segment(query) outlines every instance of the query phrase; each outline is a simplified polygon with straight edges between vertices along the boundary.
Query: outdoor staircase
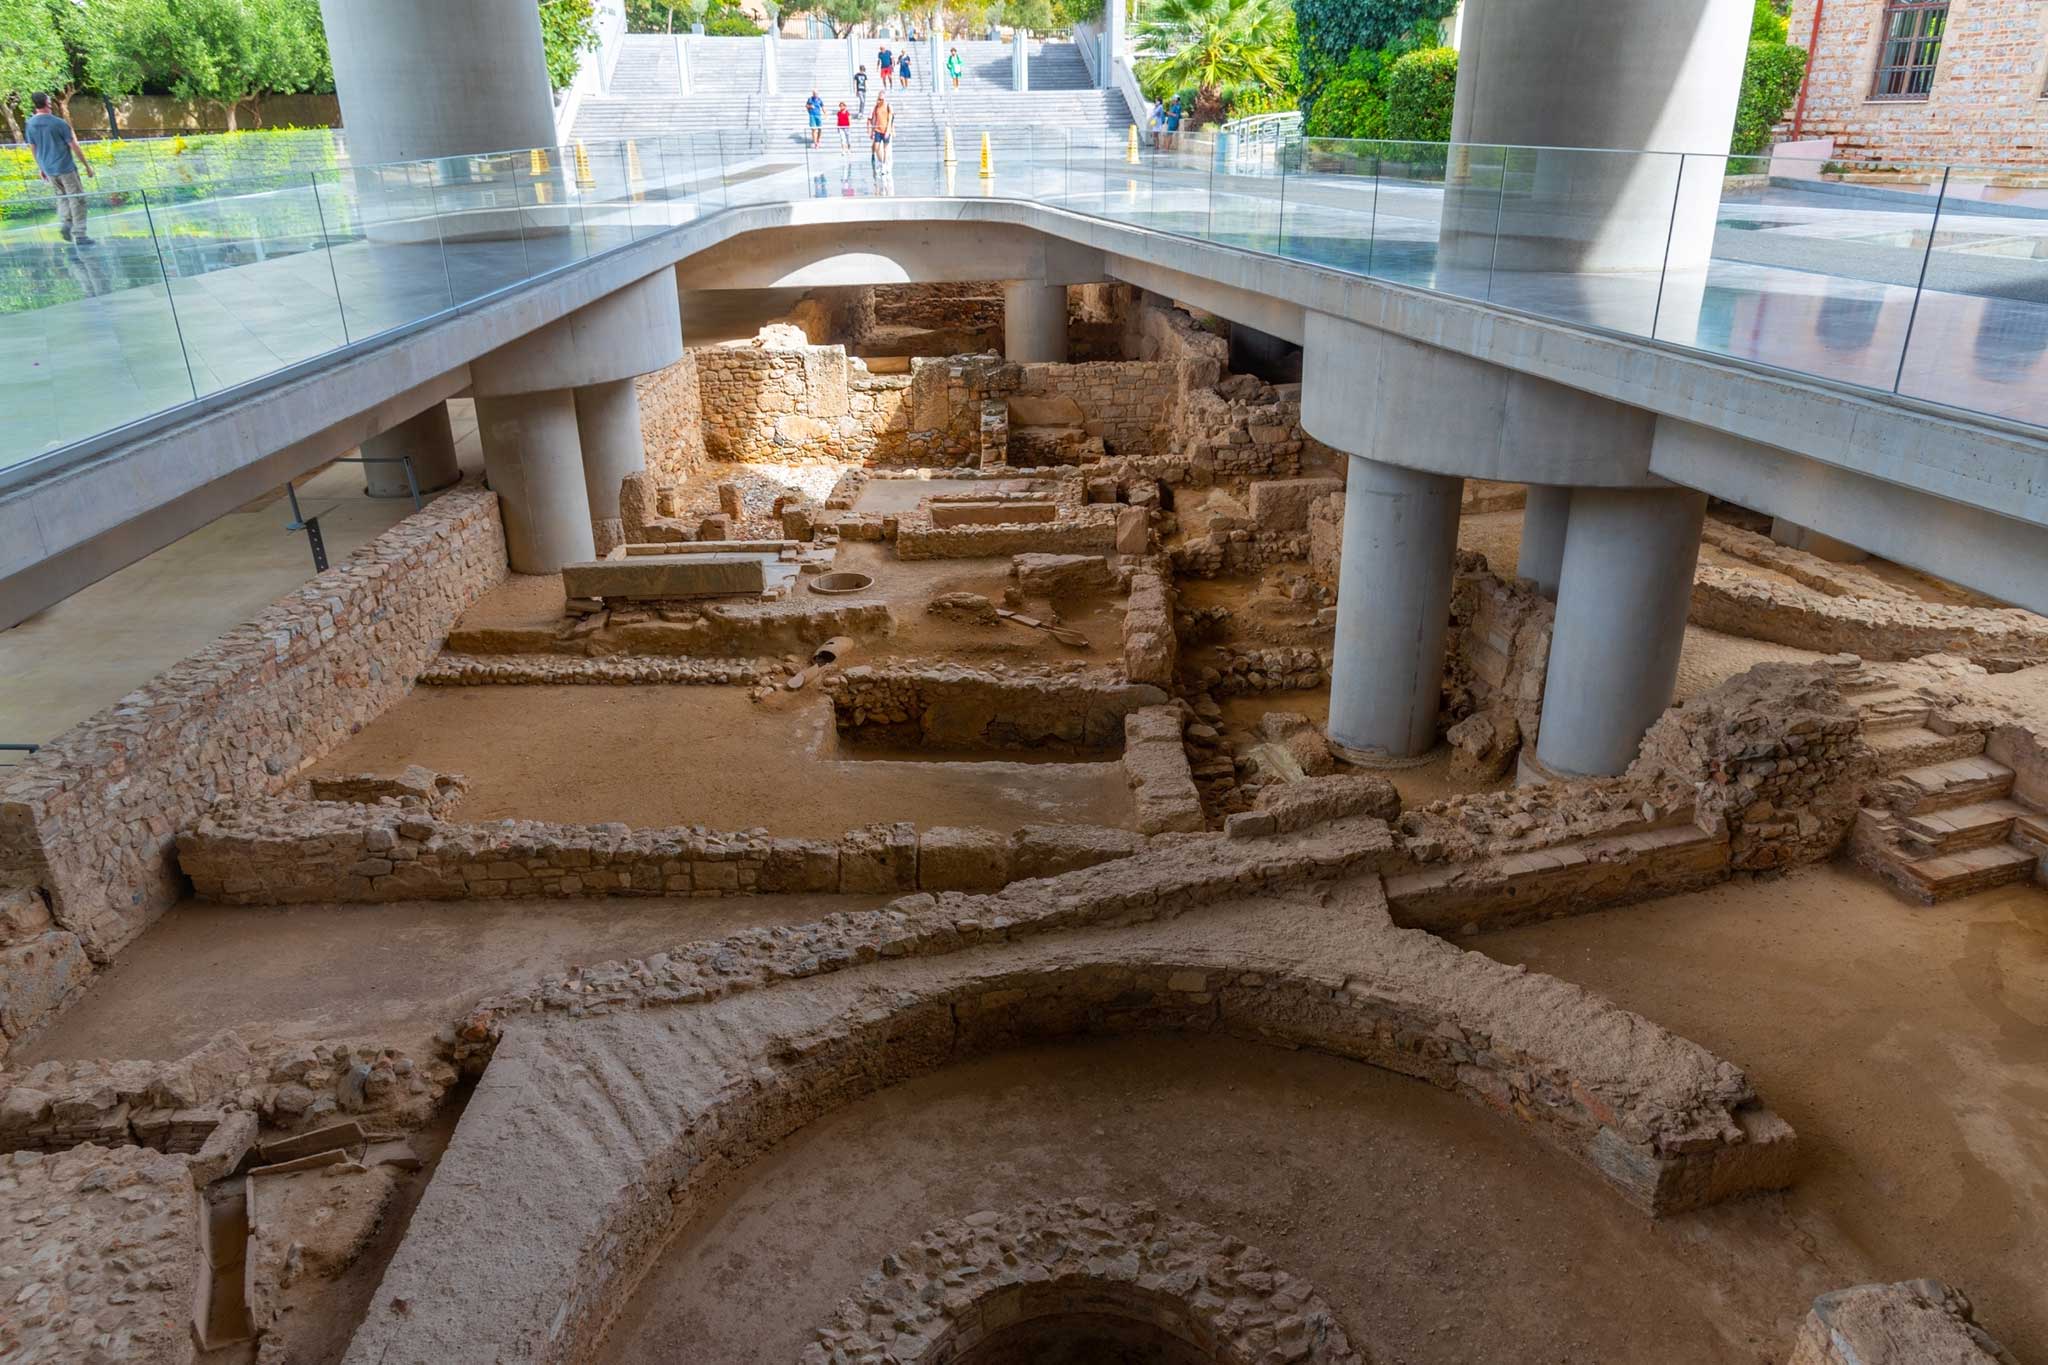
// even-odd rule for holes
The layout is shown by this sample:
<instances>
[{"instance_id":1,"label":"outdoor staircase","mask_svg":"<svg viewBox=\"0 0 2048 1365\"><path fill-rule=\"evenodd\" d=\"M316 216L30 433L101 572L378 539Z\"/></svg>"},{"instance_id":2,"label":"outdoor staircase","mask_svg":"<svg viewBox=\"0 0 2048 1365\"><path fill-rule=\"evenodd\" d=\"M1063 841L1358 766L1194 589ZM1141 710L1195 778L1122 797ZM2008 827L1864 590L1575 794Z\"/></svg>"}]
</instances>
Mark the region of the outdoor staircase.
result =
<instances>
[{"instance_id":1,"label":"outdoor staircase","mask_svg":"<svg viewBox=\"0 0 2048 1365\"><path fill-rule=\"evenodd\" d=\"M1858 668L1841 674L1842 690L1864 715L1864 739L1877 758L1877 777L1866 789L1850 842L1851 857L1908 900L1931 905L2034 877L2048 855L2048 814L2014 798L2015 771L1985 753L1985 734L1973 730L1944 733L1933 726L1929 702Z\"/></svg>"},{"instance_id":2,"label":"outdoor staircase","mask_svg":"<svg viewBox=\"0 0 2048 1365\"><path fill-rule=\"evenodd\" d=\"M723 134L730 149L800 149L807 140L804 104L814 89L826 104L825 146L837 150L832 117L841 99L858 109L845 42L785 39L777 43L778 93L762 93L762 42L745 38L691 38L686 45L691 94L679 95L675 43L663 35L627 35L607 94L583 99L570 136L584 142ZM1117 91L1094 89L1077 46L1069 42L1034 42L1027 57L1030 91L1011 91L1011 46L1008 42L959 41L940 48L959 47L964 67L961 88L955 92L931 64L928 43L913 46L914 88L887 92L897 114L894 142L898 156L935 156L949 124L962 160L973 158L982 132L992 133L999 145L1015 147L1033 135L1049 143L1069 131L1090 145L1120 139L1131 120ZM881 93L876 58L884 40L861 39L855 57L869 67L869 101ZM855 141L865 151L865 134L857 117Z\"/></svg>"}]
</instances>

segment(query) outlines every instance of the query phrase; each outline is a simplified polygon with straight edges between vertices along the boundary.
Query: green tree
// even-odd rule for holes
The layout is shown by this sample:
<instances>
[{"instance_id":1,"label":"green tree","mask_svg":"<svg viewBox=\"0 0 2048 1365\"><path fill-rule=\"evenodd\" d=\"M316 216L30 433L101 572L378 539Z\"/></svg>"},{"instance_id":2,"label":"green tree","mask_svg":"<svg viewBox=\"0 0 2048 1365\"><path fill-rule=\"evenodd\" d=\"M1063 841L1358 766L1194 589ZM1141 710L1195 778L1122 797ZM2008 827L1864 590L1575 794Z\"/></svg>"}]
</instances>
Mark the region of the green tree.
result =
<instances>
[{"instance_id":1,"label":"green tree","mask_svg":"<svg viewBox=\"0 0 2048 1365\"><path fill-rule=\"evenodd\" d=\"M580 66L582 53L597 46L594 0L539 0L539 13L545 62L551 85L557 90L565 88L573 81Z\"/></svg>"},{"instance_id":2,"label":"green tree","mask_svg":"<svg viewBox=\"0 0 2048 1365\"><path fill-rule=\"evenodd\" d=\"M1752 42L1760 41L1782 43L1788 40L1788 20L1789 0L1755 0L1750 37Z\"/></svg>"},{"instance_id":3,"label":"green tree","mask_svg":"<svg viewBox=\"0 0 2048 1365\"><path fill-rule=\"evenodd\" d=\"M1055 12L1051 0L1004 0L1002 8L1002 22L1012 28L1041 33L1051 30L1055 24Z\"/></svg>"},{"instance_id":4,"label":"green tree","mask_svg":"<svg viewBox=\"0 0 2048 1365\"><path fill-rule=\"evenodd\" d=\"M71 86L71 60L59 27L59 17L47 0L0 0L0 107L12 141L22 141L22 120L26 118L31 94L41 91L63 93Z\"/></svg>"},{"instance_id":5,"label":"green tree","mask_svg":"<svg viewBox=\"0 0 2048 1365\"><path fill-rule=\"evenodd\" d=\"M720 0L720 2L709 6L702 19L707 34L715 36L757 36L765 30L730 0Z\"/></svg>"},{"instance_id":6,"label":"green tree","mask_svg":"<svg viewBox=\"0 0 2048 1365\"><path fill-rule=\"evenodd\" d=\"M1410 52L1393 62L1386 75L1386 137L1397 140L1425 142L1449 142L1459 60L1455 48L1433 47Z\"/></svg>"},{"instance_id":7,"label":"green tree","mask_svg":"<svg viewBox=\"0 0 2048 1365\"><path fill-rule=\"evenodd\" d=\"M1437 44L1436 26L1455 11L1458 0L1294 0L1303 113L1312 115L1325 86L1343 70L1354 52L1398 46L1400 53Z\"/></svg>"},{"instance_id":8,"label":"green tree","mask_svg":"<svg viewBox=\"0 0 2048 1365\"><path fill-rule=\"evenodd\" d=\"M792 12L809 12L831 24L837 37L848 37L860 24L877 24L898 10L896 0L814 0L809 5L792 7Z\"/></svg>"},{"instance_id":9,"label":"green tree","mask_svg":"<svg viewBox=\"0 0 2048 1365\"><path fill-rule=\"evenodd\" d=\"M1199 124L1218 120L1230 93L1255 86L1274 91L1286 89L1292 80L1289 13L1282 0L1157 0L1147 8L1135 34L1147 49L1166 54L1146 64L1139 77L1147 95L1157 100L1190 88L1195 91L1194 121Z\"/></svg>"},{"instance_id":10,"label":"green tree","mask_svg":"<svg viewBox=\"0 0 2048 1365\"><path fill-rule=\"evenodd\" d=\"M144 93L164 93L181 100L218 106L230 130L237 129L242 108L269 94L332 89L332 71L316 0L90 0L78 8L74 29L88 84L109 99Z\"/></svg>"},{"instance_id":11,"label":"green tree","mask_svg":"<svg viewBox=\"0 0 2048 1365\"><path fill-rule=\"evenodd\" d=\"M1771 147L1772 131L1796 96L1805 75L1807 55L1804 50L1783 42L1754 41L1750 44L1742 79L1730 150L1736 156L1759 156Z\"/></svg>"},{"instance_id":12,"label":"green tree","mask_svg":"<svg viewBox=\"0 0 2048 1365\"><path fill-rule=\"evenodd\" d=\"M1105 0L1052 0L1056 28L1069 28L1078 23L1093 23L1101 19L1105 11Z\"/></svg>"}]
</instances>

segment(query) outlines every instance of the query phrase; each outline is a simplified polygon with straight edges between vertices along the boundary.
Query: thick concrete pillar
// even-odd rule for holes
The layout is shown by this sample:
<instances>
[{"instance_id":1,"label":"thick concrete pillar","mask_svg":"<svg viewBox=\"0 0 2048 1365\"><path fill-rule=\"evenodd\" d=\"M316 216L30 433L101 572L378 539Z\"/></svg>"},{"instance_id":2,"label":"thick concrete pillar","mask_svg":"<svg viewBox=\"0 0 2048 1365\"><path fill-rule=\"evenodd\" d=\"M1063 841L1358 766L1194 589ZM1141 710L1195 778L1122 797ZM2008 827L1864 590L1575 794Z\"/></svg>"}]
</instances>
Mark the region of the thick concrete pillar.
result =
<instances>
[{"instance_id":1,"label":"thick concrete pillar","mask_svg":"<svg viewBox=\"0 0 2048 1365\"><path fill-rule=\"evenodd\" d=\"M573 392L561 390L476 397L477 414L489 485L500 496L510 568L519 574L557 573L564 565L596 557Z\"/></svg>"},{"instance_id":2,"label":"thick concrete pillar","mask_svg":"<svg viewBox=\"0 0 2048 1365\"><path fill-rule=\"evenodd\" d=\"M1770 531L1771 539L1782 545L1807 552L1825 560L1838 563L1859 563L1869 558L1869 552L1858 547L1781 517L1774 517Z\"/></svg>"},{"instance_id":3,"label":"thick concrete pillar","mask_svg":"<svg viewBox=\"0 0 2048 1365\"><path fill-rule=\"evenodd\" d=\"M1611 775L1623 772L1636 757L1643 735L1670 704L1677 675L1704 516L1706 495L1681 488L1642 490L1579 488L1573 492L1536 755L1542 768L1559 775Z\"/></svg>"},{"instance_id":4,"label":"thick concrete pillar","mask_svg":"<svg viewBox=\"0 0 2048 1365\"><path fill-rule=\"evenodd\" d=\"M359 453L364 457L365 494L378 498L410 497L412 492L401 457L411 457L413 479L421 495L453 485L461 476L446 403L436 403L407 420L362 442Z\"/></svg>"},{"instance_id":5,"label":"thick concrete pillar","mask_svg":"<svg viewBox=\"0 0 2048 1365\"><path fill-rule=\"evenodd\" d=\"M1424 759L1435 745L1462 486L1462 479L1413 471L1354 456L1348 472L1328 733L1332 746L1346 760L1367 766L1399 766Z\"/></svg>"},{"instance_id":6,"label":"thick concrete pillar","mask_svg":"<svg viewBox=\"0 0 2048 1365\"><path fill-rule=\"evenodd\" d=\"M1572 493L1571 487L1530 483L1528 487L1516 572L1519 577L1533 581L1545 597L1555 600L1558 593Z\"/></svg>"},{"instance_id":7,"label":"thick concrete pillar","mask_svg":"<svg viewBox=\"0 0 2048 1365\"><path fill-rule=\"evenodd\" d=\"M632 378L579 387L573 393L593 535L600 555L623 541L620 504L621 483L627 475L645 470L645 451L636 383Z\"/></svg>"},{"instance_id":8,"label":"thick concrete pillar","mask_svg":"<svg viewBox=\"0 0 2048 1365\"><path fill-rule=\"evenodd\" d=\"M1042 362L1064 362L1067 358L1067 295L1065 286L1014 281L1005 283L1005 359L1017 363Z\"/></svg>"},{"instance_id":9,"label":"thick concrete pillar","mask_svg":"<svg viewBox=\"0 0 2048 1365\"><path fill-rule=\"evenodd\" d=\"M1021 92L1029 90L1028 60L1026 31L1021 26L1013 29L1012 51L1013 73L1013 90Z\"/></svg>"},{"instance_id":10,"label":"thick concrete pillar","mask_svg":"<svg viewBox=\"0 0 2048 1365\"><path fill-rule=\"evenodd\" d=\"M320 0L351 164L357 165L551 145L555 142L554 109L542 48L538 13L531 0Z\"/></svg>"},{"instance_id":11,"label":"thick concrete pillar","mask_svg":"<svg viewBox=\"0 0 2048 1365\"><path fill-rule=\"evenodd\" d=\"M487 472L504 505L509 560L516 573L549 573L595 554L594 507L603 521L617 518L619 481L645 461L631 379L675 363L682 351L679 299L673 272L664 270L623 288L470 363ZM588 433L579 428L579 409L590 418Z\"/></svg>"}]
</instances>

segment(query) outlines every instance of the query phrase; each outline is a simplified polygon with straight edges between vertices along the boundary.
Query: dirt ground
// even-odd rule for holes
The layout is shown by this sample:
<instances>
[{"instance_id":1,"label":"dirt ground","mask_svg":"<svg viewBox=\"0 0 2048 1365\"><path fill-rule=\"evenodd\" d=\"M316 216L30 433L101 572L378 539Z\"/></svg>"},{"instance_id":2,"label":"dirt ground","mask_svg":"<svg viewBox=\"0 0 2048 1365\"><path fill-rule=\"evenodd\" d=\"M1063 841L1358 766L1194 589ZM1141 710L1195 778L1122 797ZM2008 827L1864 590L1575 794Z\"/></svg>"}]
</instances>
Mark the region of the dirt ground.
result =
<instances>
[{"instance_id":1,"label":"dirt ground","mask_svg":"<svg viewBox=\"0 0 2048 1365\"><path fill-rule=\"evenodd\" d=\"M624 1365L788 1362L880 1258L944 1219L1054 1197L1144 1200L1252 1243L1315 1284L1353 1336L1382 1365L1616 1361L1777 1363L1812 1295L1846 1280L1801 1245L1772 1198L1652 1223L1586 1172L1496 1115L1414 1081L1347 1061L1226 1040L1169 1037L1087 1041L1021 1050L963 1064L850 1105L795 1135L679 1233L642 1285L598 1358Z\"/></svg>"},{"instance_id":2,"label":"dirt ground","mask_svg":"<svg viewBox=\"0 0 2048 1365\"><path fill-rule=\"evenodd\" d=\"M889 820L1010 830L1036 822L1130 825L1133 810L1122 763L906 761L849 757L839 748L828 699L814 689L755 704L743 688L704 686L569 686L421 687L316 766L323 773L391 771L410 763L467 776L471 787L456 817L475 822L514 817L581 823L620 821L639 828L697 824L728 831L765 827L784 837L836 837L850 827Z\"/></svg>"},{"instance_id":3,"label":"dirt ground","mask_svg":"<svg viewBox=\"0 0 2048 1365\"><path fill-rule=\"evenodd\" d=\"M1006 621L991 625L968 624L933 615L926 607L933 597L950 592L976 592L1002 607L1005 589L1015 586L1010 557L900 561L889 543L842 542L835 553L834 570L862 572L875 578L875 593L890 605L895 627L886 639L865 642L862 658L983 663L995 660L1022 665L1077 661L1093 666L1121 665L1123 600L1113 589L1061 598L1055 602L1031 598L1025 613L1079 631L1090 640L1086 650L1061 644L1042 631Z\"/></svg>"},{"instance_id":4,"label":"dirt ground","mask_svg":"<svg viewBox=\"0 0 2048 1365\"><path fill-rule=\"evenodd\" d=\"M887 514L914 510L922 500L930 497L983 493L992 487L988 481L935 477L922 479L873 479L863 486L853 505L853 511Z\"/></svg>"},{"instance_id":5,"label":"dirt ground","mask_svg":"<svg viewBox=\"0 0 2048 1365\"><path fill-rule=\"evenodd\" d=\"M104 970L88 993L32 1044L9 1055L10 1067L56 1058L176 1058L226 1027L295 1038L379 1041L423 1052L434 1035L484 995L522 985L551 970L645 954L759 925L803 922L887 903L884 896L760 895L717 899L635 898L509 902L403 902L385 905L301 905L283 909L228 907L188 902L173 908Z\"/></svg>"},{"instance_id":6,"label":"dirt ground","mask_svg":"<svg viewBox=\"0 0 2048 1365\"><path fill-rule=\"evenodd\" d=\"M1931 908L1905 905L1867 879L1826 866L1778 880L1731 883L1705 892L1463 940L1463 945L1580 983L1743 1066L1768 1102L1798 1130L1803 1151L1799 1182L1784 1200L1787 1229L1829 1262L1835 1283L1936 1276L1968 1291L1982 1323L2023 1361L2048 1355L2048 1108L2048 893L2033 887L2006 888Z\"/></svg>"}]
</instances>

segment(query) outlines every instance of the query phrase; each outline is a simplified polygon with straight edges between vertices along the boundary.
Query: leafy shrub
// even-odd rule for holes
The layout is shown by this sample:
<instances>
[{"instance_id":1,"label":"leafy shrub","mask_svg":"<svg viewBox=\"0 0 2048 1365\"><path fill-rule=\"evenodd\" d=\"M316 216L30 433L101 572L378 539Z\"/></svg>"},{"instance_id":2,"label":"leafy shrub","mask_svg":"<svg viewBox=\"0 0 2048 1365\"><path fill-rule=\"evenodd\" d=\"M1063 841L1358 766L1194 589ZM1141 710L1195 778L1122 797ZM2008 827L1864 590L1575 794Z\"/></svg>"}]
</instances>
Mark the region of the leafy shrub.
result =
<instances>
[{"instance_id":1,"label":"leafy shrub","mask_svg":"<svg viewBox=\"0 0 2048 1365\"><path fill-rule=\"evenodd\" d=\"M1797 93L1804 76L1807 57L1806 51L1782 42L1753 41L1750 45L1742 79L1730 149L1731 155L1752 156L1769 150L1773 127L1780 121Z\"/></svg>"},{"instance_id":2,"label":"leafy shrub","mask_svg":"<svg viewBox=\"0 0 2048 1365\"><path fill-rule=\"evenodd\" d=\"M1352 52L1338 72L1325 83L1306 118L1304 128L1308 136L1335 138L1381 138L1386 136L1386 102L1382 86L1386 69L1393 63L1386 49L1362 49Z\"/></svg>"},{"instance_id":3,"label":"leafy shrub","mask_svg":"<svg viewBox=\"0 0 2048 1365\"><path fill-rule=\"evenodd\" d=\"M1395 61L1386 76L1386 135L1392 139L1442 143L1450 139L1458 62L1456 49L1438 47L1411 52Z\"/></svg>"}]
</instances>

